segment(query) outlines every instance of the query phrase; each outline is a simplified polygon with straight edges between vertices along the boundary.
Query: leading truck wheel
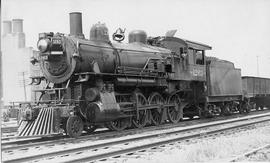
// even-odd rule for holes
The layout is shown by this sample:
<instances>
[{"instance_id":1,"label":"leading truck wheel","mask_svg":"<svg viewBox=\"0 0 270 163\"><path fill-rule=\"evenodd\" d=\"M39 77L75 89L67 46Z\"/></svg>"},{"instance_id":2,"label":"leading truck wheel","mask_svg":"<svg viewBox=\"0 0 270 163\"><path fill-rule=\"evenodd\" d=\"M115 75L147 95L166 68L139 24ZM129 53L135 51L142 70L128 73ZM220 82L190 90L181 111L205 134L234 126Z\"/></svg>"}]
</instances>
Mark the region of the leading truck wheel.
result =
<instances>
[{"instance_id":1,"label":"leading truck wheel","mask_svg":"<svg viewBox=\"0 0 270 163\"><path fill-rule=\"evenodd\" d=\"M76 138L80 136L83 130L83 123L80 117L75 115L76 116L72 116L68 118L66 126L67 134L71 137Z\"/></svg>"}]
</instances>

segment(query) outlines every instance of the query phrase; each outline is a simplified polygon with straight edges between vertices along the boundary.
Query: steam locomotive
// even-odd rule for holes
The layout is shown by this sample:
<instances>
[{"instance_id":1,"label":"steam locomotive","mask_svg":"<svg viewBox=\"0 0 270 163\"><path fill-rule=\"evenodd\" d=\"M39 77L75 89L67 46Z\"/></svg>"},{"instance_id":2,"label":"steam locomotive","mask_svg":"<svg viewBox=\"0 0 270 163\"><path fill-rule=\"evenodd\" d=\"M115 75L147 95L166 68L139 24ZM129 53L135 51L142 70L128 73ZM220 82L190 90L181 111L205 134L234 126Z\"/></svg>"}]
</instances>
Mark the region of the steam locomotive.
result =
<instances>
[{"instance_id":1,"label":"steam locomotive","mask_svg":"<svg viewBox=\"0 0 270 163\"><path fill-rule=\"evenodd\" d=\"M242 92L241 70L234 67L232 62L206 56L206 50L211 50L210 46L192 41L174 37L175 31L168 31L166 36L154 37L147 37L146 31L138 30L131 31L128 36L128 43L123 43L124 36L124 30L119 28L113 35L114 42L110 41L107 27L100 23L93 25L90 31L90 38L86 39L82 31L82 14L74 11L70 16L70 35L59 33L40 33L37 45L40 52L38 57L31 59L32 64L39 64L43 76L32 76L33 84L39 85L42 81L46 83L44 89L34 90L40 94L38 102L25 106L20 123L18 136L42 136L65 133L71 137L79 137L83 132L92 133L99 127L106 127L112 130L120 131L130 127L142 128L148 125L159 125L163 123L177 123L185 117L193 118L194 116L205 117L228 114L235 112L249 112L250 107L249 100Z\"/></svg>"}]
</instances>

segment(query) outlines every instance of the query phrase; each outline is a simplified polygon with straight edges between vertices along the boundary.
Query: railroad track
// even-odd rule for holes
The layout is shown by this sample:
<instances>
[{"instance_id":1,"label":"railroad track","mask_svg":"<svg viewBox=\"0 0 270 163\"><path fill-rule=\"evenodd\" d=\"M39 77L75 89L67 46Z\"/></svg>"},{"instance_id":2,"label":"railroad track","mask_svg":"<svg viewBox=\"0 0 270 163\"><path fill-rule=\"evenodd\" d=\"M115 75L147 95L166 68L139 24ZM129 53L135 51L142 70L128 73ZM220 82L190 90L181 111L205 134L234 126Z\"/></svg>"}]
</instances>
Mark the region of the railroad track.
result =
<instances>
[{"instance_id":1,"label":"railroad track","mask_svg":"<svg viewBox=\"0 0 270 163\"><path fill-rule=\"evenodd\" d=\"M190 139L200 138L199 137L212 135L223 134L229 131L234 130L245 129L259 123L270 121L270 114L268 114L244 117L231 120L228 120L193 126L182 128L174 128L170 130L162 131L156 131L155 133L135 135L124 137L108 139L100 141L86 141L82 143L77 143L70 145L64 145L66 144L55 146L49 144L46 148L48 149L37 150L41 148L35 148L35 154L32 153L25 148L24 150L29 152L18 151L12 154L12 151L5 151L2 153L3 161L6 162L27 162L37 160L35 161L62 162L82 162L98 160L111 157L118 157L122 155L131 155L137 151L143 151L148 148L155 148L162 145L172 143L184 141Z\"/></svg>"},{"instance_id":2,"label":"railroad track","mask_svg":"<svg viewBox=\"0 0 270 163\"><path fill-rule=\"evenodd\" d=\"M69 136L61 135L57 135L53 137L45 137L43 138L38 136L36 137L29 137L31 138L24 137L19 138L21 139L16 139L13 141L6 141L2 142L2 149L3 151L30 147L43 145L52 144L59 144L71 142L77 142L91 140L101 139L110 138L128 135L138 134L144 132L150 131L157 130L157 126L150 126L139 130L137 129L132 129L121 131L111 131L107 129L102 129L90 135L84 134L78 138L70 138ZM184 125L182 124L174 124L176 125L169 124L165 124L160 126L159 126L158 130L180 126ZM7 139L9 138L4 138Z\"/></svg>"},{"instance_id":3,"label":"railroad track","mask_svg":"<svg viewBox=\"0 0 270 163\"><path fill-rule=\"evenodd\" d=\"M47 137L43 138L39 137L35 137L19 139L14 141L4 141L4 143L2 139L2 151L8 151L16 149L34 148L40 146L44 146L53 144L55 145L59 144L63 144L72 142L73 143L85 141L91 141L99 139L104 139L118 137L122 136L138 134L146 132L173 128L178 127L189 126L194 125L198 123L206 123L211 121L212 123L213 119L207 119L201 120L197 119L199 120L188 121L190 120L176 124L172 125L173 124L164 124L157 127L158 126L150 126L139 130L137 129L133 129L125 130L120 132L114 131L110 131L106 129L104 130L98 131L93 134L89 135L84 135L76 139L72 138L70 138L67 136L60 136L60 135L53 137ZM224 120L226 118L222 117L217 117L216 121ZM230 117L231 118L238 118L241 116L237 115L235 115ZM266 114L260 114L256 116L269 116ZM267 113L270 111L266 112Z\"/></svg>"},{"instance_id":4,"label":"railroad track","mask_svg":"<svg viewBox=\"0 0 270 163\"><path fill-rule=\"evenodd\" d=\"M115 137L119 137L119 136L136 134L153 130L160 130L169 128L173 128L177 127L194 125L197 123L204 123L214 121L224 120L230 118L237 118L245 116L246 115L240 114L236 114L234 115L223 117L219 117L208 119L198 119L192 120L188 119L181 122L177 124L163 124L157 127L158 126L149 126L139 130L137 129L133 129L125 130L120 132L110 131L107 129L102 129L90 135L84 134L79 138L75 140L77 141L86 140L90 140L98 138L101 139ZM51 143L64 143L70 141L75 141L74 139L64 135L56 135L52 137L38 137L40 136L32 137L15 137L17 136L10 137L6 137L2 138L2 150L10 150L14 147L18 148L23 147L23 148L28 147L35 145L45 145ZM263 110L259 112L262 114L269 112L268 108L267 110ZM252 112L250 115L254 114L255 115L259 114L256 112Z\"/></svg>"},{"instance_id":5,"label":"railroad track","mask_svg":"<svg viewBox=\"0 0 270 163\"><path fill-rule=\"evenodd\" d=\"M30 136L25 137L21 137L15 136L1 138L3 146L15 144L14 145L22 144L26 144L30 143L43 141L55 139L57 141L63 139L68 138L70 137L69 136L58 134L58 135L42 137L38 136L34 136L28 137ZM106 135L110 136L115 135L115 136L119 136L119 131L113 131L109 130L106 128L103 128L99 129L90 135L88 135L85 133L81 134L83 135L78 139L83 138L83 139L90 136L102 136L104 133L109 132L111 132ZM179 123L175 124L168 123L158 126L158 129L171 128L173 127L182 126L183 124L183 122L187 122L192 121L195 123L199 120L201 119L197 118L194 118L196 119L188 119L184 120ZM157 127L155 126L147 126L142 129L138 130L139 129L130 129L122 131L120 132L123 133L127 131L132 133L137 131L137 132L141 133L139 132L155 129L157 129ZM226 118L224 117L218 117L215 119L207 119L201 120L204 124L204 122L222 120ZM240 115L239 114L230 116L232 119L235 115L235 117L240 117L244 115ZM265 112L269 112L267 109ZM189 125L193 124L191 123L192 124L187 124ZM71 139L73 139L74 138L69 138Z\"/></svg>"}]
</instances>

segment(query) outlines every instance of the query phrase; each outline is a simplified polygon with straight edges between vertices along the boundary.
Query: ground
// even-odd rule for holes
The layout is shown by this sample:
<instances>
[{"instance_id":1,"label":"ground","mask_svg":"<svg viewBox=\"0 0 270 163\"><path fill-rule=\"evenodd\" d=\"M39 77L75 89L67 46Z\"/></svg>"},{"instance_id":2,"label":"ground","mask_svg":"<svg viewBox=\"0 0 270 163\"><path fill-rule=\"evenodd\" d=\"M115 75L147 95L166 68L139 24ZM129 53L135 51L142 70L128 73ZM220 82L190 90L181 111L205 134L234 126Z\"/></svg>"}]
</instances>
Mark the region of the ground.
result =
<instances>
[{"instance_id":1,"label":"ground","mask_svg":"<svg viewBox=\"0 0 270 163\"><path fill-rule=\"evenodd\" d=\"M161 150L153 152L150 151L143 154L138 158L134 157L134 159L126 158L120 162L133 163L137 162L158 163L162 163L166 162L170 163L183 162L228 162L235 157L243 154L250 151L250 150L258 148L266 144L270 144L270 122L268 125L264 125L247 131L234 133L230 135L216 137L215 139L211 138L205 138L201 140L195 142L183 143L179 143L172 145L165 146ZM269 149L267 154L262 154L256 158L248 161L259 161L270 162ZM246 159L242 161L247 161Z\"/></svg>"}]
</instances>

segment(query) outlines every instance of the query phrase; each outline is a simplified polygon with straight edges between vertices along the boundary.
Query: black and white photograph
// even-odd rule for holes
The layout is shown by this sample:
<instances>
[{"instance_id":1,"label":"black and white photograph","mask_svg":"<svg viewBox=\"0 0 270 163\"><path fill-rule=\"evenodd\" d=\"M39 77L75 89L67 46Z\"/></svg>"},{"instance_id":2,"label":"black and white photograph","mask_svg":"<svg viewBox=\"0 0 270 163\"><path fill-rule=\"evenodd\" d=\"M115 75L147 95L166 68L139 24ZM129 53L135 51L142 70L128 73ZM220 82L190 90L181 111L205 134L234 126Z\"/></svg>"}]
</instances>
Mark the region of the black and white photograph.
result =
<instances>
[{"instance_id":1,"label":"black and white photograph","mask_svg":"<svg viewBox=\"0 0 270 163\"><path fill-rule=\"evenodd\" d=\"M1 0L0 77L1 152L0 161L6 163L135 163L222 162L270 162L270 0L264 0L56 0Z\"/></svg>"}]
</instances>

